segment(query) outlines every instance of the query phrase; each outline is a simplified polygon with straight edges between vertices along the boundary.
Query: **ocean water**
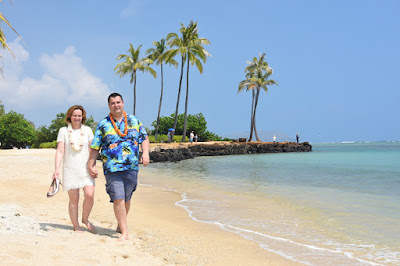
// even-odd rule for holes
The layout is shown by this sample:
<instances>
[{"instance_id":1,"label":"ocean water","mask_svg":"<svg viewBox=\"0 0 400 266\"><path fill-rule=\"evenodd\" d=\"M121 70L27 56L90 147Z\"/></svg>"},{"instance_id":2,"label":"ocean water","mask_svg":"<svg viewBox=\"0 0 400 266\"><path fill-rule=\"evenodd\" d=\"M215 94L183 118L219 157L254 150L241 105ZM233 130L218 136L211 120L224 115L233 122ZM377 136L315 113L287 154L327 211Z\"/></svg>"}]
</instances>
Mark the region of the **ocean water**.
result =
<instances>
[{"instance_id":1,"label":"ocean water","mask_svg":"<svg viewBox=\"0 0 400 266\"><path fill-rule=\"evenodd\" d=\"M183 199L175 204L185 208L192 219L200 222L213 223L228 231L238 234L244 238L257 242L263 248L292 260L311 265L400 265L400 142L373 142L361 143L313 144L313 152L305 153L286 153L207 157L200 157L175 163L155 163L141 170L140 183L172 190L181 193Z\"/></svg>"}]
</instances>

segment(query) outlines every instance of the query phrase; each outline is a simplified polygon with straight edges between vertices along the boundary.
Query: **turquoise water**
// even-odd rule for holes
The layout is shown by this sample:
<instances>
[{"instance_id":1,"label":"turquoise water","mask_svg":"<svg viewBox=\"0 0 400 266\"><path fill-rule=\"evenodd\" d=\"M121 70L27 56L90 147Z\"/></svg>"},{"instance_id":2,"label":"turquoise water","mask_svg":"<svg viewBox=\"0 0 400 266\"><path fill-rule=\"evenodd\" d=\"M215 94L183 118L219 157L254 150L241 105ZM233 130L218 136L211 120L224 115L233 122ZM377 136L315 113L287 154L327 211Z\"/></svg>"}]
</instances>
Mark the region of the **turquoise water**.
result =
<instances>
[{"instance_id":1,"label":"turquoise water","mask_svg":"<svg viewBox=\"0 0 400 266\"><path fill-rule=\"evenodd\" d=\"M146 168L140 168L143 174L140 183L174 190L182 194L182 200L176 204L185 208L193 219L201 222L214 223L224 229L238 234L247 239L258 242L262 248L290 259L310 265L400 265L400 142L313 144L313 152L305 153L287 153L208 157L201 157L176 163L156 163Z\"/></svg>"}]
</instances>

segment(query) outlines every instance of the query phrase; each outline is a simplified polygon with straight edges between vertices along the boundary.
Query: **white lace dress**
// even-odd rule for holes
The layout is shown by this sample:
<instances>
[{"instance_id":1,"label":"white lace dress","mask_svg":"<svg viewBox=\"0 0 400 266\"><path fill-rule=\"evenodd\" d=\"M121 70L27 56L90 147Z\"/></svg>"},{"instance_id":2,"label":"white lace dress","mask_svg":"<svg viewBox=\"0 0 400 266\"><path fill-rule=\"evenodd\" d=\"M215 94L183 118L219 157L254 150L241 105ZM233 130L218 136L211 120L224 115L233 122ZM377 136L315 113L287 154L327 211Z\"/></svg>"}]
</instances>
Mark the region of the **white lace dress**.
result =
<instances>
[{"instance_id":1,"label":"white lace dress","mask_svg":"<svg viewBox=\"0 0 400 266\"><path fill-rule=\"evenodd\" d=\"M89 156L89 145L93 139L93 133L90 127L82 125L82 132L84 135L83 142L83 146L80 151L76 151L73 149L69 140L68 128L66 127L61 128L58 133L57 142L64 142L63 172L63 180L62 178L63 189L66 190L81 188L87 185L95 185L95 181L90 175L88 171L87 164ZM72 129L72 134L74 139L80 139L80 129L73 130Z\"/></svg>"}]
</instances>

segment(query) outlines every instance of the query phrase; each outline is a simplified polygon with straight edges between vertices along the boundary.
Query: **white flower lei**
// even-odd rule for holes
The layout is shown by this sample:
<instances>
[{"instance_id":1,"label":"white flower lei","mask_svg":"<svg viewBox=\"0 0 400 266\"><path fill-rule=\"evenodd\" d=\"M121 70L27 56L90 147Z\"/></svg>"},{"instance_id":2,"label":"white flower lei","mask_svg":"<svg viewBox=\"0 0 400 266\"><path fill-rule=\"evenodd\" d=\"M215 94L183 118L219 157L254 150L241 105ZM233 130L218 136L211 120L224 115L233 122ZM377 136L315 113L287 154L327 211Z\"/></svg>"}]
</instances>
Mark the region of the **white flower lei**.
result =
<instances>
[{"instance_id":1,"label":"white flower lei","mask_svg":"<svg viewBox=\"0 0 400 266\"><path fill-rule=\"evenodd\" d=\"M71 123L68 123L68 135L70 144L73 150L78 151L79 151L82 149L84 141L84 134L82 128L83 130L83 125L81 125L81 127L79 131L79 136L80 136L78 140L76 140L73 136L72 131L73 131Z\"/></svg>"}]
</instances>

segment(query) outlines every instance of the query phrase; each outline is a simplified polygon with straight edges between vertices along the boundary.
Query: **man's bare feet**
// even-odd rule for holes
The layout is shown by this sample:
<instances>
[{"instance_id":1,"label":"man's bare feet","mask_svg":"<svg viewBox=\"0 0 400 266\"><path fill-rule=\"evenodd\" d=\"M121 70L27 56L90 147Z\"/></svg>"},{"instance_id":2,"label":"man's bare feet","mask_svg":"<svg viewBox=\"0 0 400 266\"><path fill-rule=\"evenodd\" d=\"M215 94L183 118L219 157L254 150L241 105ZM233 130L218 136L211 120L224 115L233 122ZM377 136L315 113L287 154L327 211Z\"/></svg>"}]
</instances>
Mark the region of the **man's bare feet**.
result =
<instances>
[{"instance_id":1,"label":"man's bare feet","mask_svg":"<svg viewBox=\"0 0 400 266\"><path fill-rule=\"evenodd\" d=\"M82 221L86 226L89 231L93 231L95 228L93 224L89 221L84 222L83 219Z\"/></svg>"},{"instance_id":2,"label":"man's bare feet","mask_svg":"<svg viewBox=\"0 0 400 266\"><path fill-rule=\"evenodd\" d=\"M122 234L118 240L118 241L122 241L129 240L128 234Z\"/></svg>"}]
</instances>

